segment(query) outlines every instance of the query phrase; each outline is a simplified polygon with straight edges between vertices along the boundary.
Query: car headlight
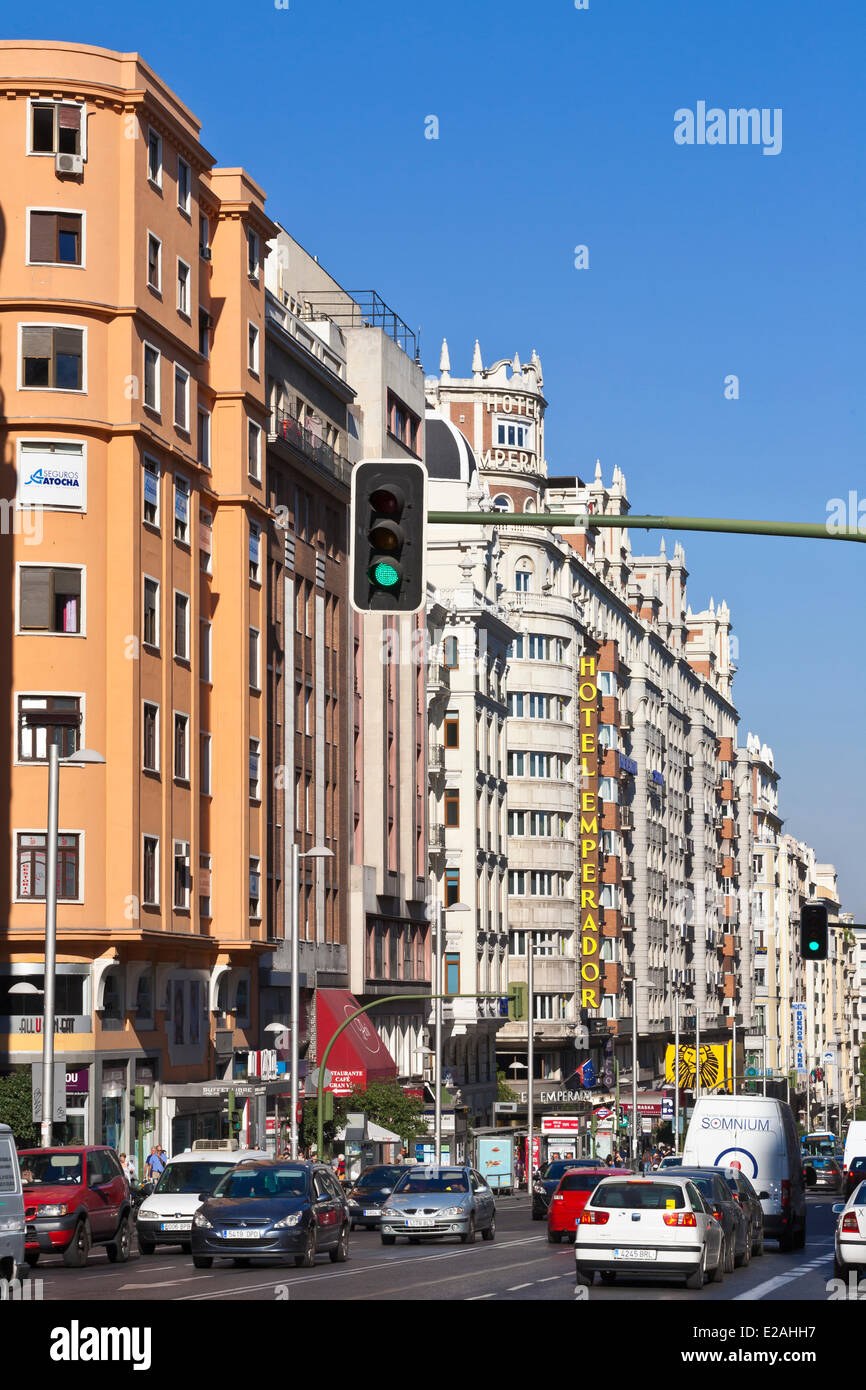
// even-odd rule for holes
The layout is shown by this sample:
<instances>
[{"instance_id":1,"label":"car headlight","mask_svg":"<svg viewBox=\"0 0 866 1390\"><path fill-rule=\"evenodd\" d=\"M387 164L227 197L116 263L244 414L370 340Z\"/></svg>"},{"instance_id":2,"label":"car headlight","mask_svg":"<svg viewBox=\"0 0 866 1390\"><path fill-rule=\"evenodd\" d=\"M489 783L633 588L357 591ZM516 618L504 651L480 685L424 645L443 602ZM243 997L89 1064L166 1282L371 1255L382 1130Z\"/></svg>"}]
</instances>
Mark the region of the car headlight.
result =
<instances>
[{"instance_id":1,"label":"car headlight","mask_svg":"<svg viewBox=\"0 0 866 1390\"><path fill-rule=\"evenodd\" d=\"M454 1206L442 1210L440 1215L444 1217L454 1217L464 1215L466 1214L466 1209L461 1206Z\"/></svg>"},{"instance_id":2,"label":"car headlight","mask_svg":"<svg viewBox=\"0 0 866 1390\"><path fill-rule=\"evenodd\" d=\"M398 1218L401 1214L398 1210L390 1207L383 1207L381 1211L381 1216L389 1218Z\"/></svg>"},{"instance_id":3,"label":"car headlight","mask_svg":"<svg viewBox=\"0 0 866 1390\"><path fill-rule=\"evenodd\" d=\"M303 1211L298 1211L293 1213L288 1214L274 1224L274 1229L288 1228L297 1226L301 1220L303 1215Z\"/></svg>"},{"instance_id":4,"label":"car headlight","mask_svg":"<svg viewBox=\"0 0 866 1390\"><path fill-rule=\"evenodd\" d=\"M213 1224L201 1209L195 1213L193 1220L193 1225L199 1228L213 1228Z\"/></svg>"},{"instance_id":5,"label":"car headlight","mask_svg":"<svg viewBox=\"0 0 866 1390\"><path fill-rule=\"evenodd\" d=\"M38 1215L53 1217L65 1216L69 1210L67 1204L45 1204L40 1206L38 1210Z\"/></svg>"},{"instance_id":6,"label":"car headlight","mask_svg":"<svg viewBox=\"0 0 866 1390\"><path fill-rule=\"evenodd\" d=\"M156 1209L140 1208L138 1214L138 1219L158 1219L160 1214Z\"/></svg>"},{"instance_id":7,"label":"car headlight","mask_svg":"<svg viewBox=\"0 0 866 1390\"><path fill-rule=\"evenodd\" d=\"M0 1232L4 1233L7 1232L17 1232L19 1228L19 1223L17 1219L13 1217L8 1219L0 1220Z\"/></svg>"}]
</instances>

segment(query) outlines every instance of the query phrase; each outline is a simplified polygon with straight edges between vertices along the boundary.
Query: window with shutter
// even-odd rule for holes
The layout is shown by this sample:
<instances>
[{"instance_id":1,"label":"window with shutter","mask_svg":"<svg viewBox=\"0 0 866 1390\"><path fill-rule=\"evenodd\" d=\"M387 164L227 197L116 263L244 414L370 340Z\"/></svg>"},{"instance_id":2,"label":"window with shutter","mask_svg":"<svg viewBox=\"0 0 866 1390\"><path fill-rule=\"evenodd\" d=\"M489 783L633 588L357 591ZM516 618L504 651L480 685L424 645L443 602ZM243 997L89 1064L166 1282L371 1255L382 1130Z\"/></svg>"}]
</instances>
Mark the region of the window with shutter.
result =
<instances>
[{"instance_id":1,"label":"window with shutter","mask_svg":"<svg viewBox=\"0 0 866 1390\"><path fill-rule=\"evenodd\" d=\"M30 262L40 262L49 263L55 261L57 216L53 213L43 212L30 212Z\"/></svg>"},{"instance_id":2,"label":"window with shutter","mask_svg":"<svg viewBox=\"0 0 866 1390\"><path fill-rule=\"evenodd\" d=\"M53 572L50 568L34 567L22 568L20 576L19 626L23 630L50 630L53 610Z\"/></svg>"}]
</instances>

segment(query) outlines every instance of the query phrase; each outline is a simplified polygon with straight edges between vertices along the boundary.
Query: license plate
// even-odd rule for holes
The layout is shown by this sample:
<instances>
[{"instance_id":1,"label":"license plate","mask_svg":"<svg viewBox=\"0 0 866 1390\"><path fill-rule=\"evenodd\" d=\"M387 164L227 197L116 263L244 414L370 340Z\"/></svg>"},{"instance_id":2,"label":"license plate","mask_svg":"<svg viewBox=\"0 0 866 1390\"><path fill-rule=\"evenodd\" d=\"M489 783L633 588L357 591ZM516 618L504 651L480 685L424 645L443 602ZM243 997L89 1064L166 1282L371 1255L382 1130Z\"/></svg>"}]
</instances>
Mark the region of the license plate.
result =
<instances>
[{"instance_id":1,"label":"license plate","mask_svg":"<svg viewBox=\"0 0 866 1390\"><path fill-rule=\"evenodd\" d=\"M417 1228L427 1228L435 1226L436 1222L434 1218L420 1218L415 1217L407 1219L406 1226Z\"/></svg>"},{"instance_id":2,"label":"license plate","mask_svg":"<svg viewBox=\"0 0 866 1390\"><path fill-rule=\"evenodd\" d=\"M363 1214L366 1217L375 1217L380 1215L379 1209L364 1209Z\"/></svg>"},{"instance_id":3,"label":"license plate","mask_svg":"<svg viewBox=\"0 0 866 1390\"><path fill-rule=\"evenodd\" d=\"M232 1239L258 1239L260 1234L259 1230L239 1229L231 1229L222 1231L223 1238Z\"/></svg>"},{"instance_id":4,"label":"license plate","mask_svg":"<svg viewBox=\"0 0 866 1390\"><path fill-rule=\"evenodd\" d=\"M620 1259L655 1260L657 1254L656 1250L636 1248L614 1248L614 1258Z\"/></svg>"},{"instance_id":5,"label":"license plate","mask_svg":"<svg viewBox=\"0 0 866 1390\"><path fill-rule=\"evenodd\" d=\"M161 1231L186 1231L191 1229L191 1226L189 1222L182 1222L177 1221L173 1222L165 1222L161 1223Z\"/></svg>"}]
</instances>

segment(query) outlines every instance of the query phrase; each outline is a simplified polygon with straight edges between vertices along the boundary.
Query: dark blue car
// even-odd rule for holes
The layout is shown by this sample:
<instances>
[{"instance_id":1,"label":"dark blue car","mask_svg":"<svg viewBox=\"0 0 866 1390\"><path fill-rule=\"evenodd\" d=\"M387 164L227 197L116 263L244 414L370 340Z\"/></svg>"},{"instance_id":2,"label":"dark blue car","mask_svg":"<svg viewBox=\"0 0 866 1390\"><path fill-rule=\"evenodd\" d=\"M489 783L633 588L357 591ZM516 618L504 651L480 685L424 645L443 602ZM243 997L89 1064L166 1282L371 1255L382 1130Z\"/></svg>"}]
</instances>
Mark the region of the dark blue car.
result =
<instances>
[{"instance_id":1,"label":"dark blue car","mask_svg":"<svg viewBox=\"0 0 866 1390\"><path fill-rule=\"evenodd\" d=\"M323 1165L279 1160L258 1160L239 1164L219 1182L212 1195L202 1194L202 1202L193 1219L191 1246L195 1268L209 1269L215 1258L231 1258L236 1265L247 1265L251 1259L292 1260L297 1267L312 1267L318 1253L327 1251L332 1261L341 1262L348 1258L350 1214L346 1198L337 1177Z\"/></svg>"}]
</instances>

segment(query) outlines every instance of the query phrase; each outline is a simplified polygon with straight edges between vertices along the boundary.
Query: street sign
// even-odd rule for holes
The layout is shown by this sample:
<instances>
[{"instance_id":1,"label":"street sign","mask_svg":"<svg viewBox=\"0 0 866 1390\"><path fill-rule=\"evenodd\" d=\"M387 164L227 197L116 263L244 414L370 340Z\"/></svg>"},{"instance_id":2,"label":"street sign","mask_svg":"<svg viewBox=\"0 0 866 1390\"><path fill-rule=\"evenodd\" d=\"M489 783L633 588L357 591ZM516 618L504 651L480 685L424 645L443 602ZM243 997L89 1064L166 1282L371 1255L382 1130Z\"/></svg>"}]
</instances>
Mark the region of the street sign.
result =
<instances>
[{"instance_id":1,"label":"street sign","mask_svg":"<svg viewBox=\"0 0 866 1390\"><path fill-rule=\"evenodd\" d=\"M54 1062L53 1099L52 1123L64 1122L67 1118L66 1109L66 1062ZM41 1123L43 1119L42 1063L32 1063L32 1119L34 1123Z\"/></svg>"},{"instance_id":2,"label":"street sign","mask_svg":"<svg viewBox=\"0 0 866 1390\"><path fill-rule=\"evenodd\" d=\"M317 1091L319 1083L319 1077L320 1069L316 1067L308 1071L305 1080L305 1094L310 1095ZM332 1083L332 1073L326 1068L324 1074L324 1088L330 1087Z\"/></svg>"}]
</instances>

